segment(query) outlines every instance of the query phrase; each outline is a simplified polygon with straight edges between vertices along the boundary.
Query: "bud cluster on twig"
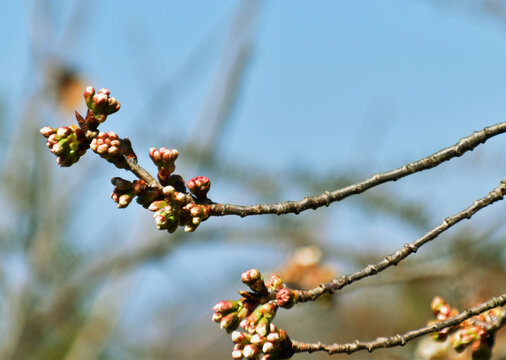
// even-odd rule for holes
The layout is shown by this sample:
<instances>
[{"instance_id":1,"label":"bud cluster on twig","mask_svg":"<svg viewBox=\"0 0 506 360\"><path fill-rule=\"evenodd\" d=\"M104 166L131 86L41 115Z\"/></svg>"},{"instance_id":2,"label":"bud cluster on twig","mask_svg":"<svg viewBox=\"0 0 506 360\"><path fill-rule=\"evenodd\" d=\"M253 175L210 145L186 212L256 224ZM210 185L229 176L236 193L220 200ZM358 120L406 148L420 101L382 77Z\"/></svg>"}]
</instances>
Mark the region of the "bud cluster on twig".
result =
<instances>
[{"instance_id":1,"label":"bud cluster on twig","mask_svg":"<svg viewBox=\"0 0 506 360\"><path fill-rule=\"evenodd\" d=\"M57 155L57 164L67 167L77 162L82 155L90 148L96 153L116 166L133 172L140 180L131 181L116 177L110 179L114 187L111 197L120 209L128 206L134 198L144 207L154 212L155 223L158 229L173 232L181 225L188 232L194 231L201 222L206 220L210 214L210 208L207 193L210 188L210 179L204 176L193 177L186 185L183 178L179 175L173 174L178 153L176 149L159 148L151 148L148 153L158 169L158 182L137 164L137 158L128 138L120 138L114 131L104 132L98 132L98 126L104 122L110 114L117 112L120 108L120 104L115 98L110 96L110 91L104 88L97 91L92 87L87 87L83 93L88 110L84 119L77 111L75 115L79 126L73 125L56 129L47 126L41 129L42 135L47 138L47 145L53 154Z\"/></svg>"},{"instance_id":2,"label":"bud cluster on twig","mask_svg":"<svg viewBox=\"0 0 506 360\"><path fill-rule=\"evenodd\" d=\"M57 129L46 126L40 130L42 135L47 138L47 145L52 153L57 156L57 163L63 167L68 167L78 161L81 156L85 154L89 146L85 134L83 130L74 125L69 126L65 126Z\"/></svg>"},{"instance_id":3,"label":"bud cluster on twig","mask_svg":"<svg viewBox=\"0 0 506 360\"><path fill-rule=\"evenodd\" d=\"M505 315L505 310L500 307L496 307L472 317L462 322L456 326L446 328L432 335L434 340L441 341L445 341L449 336L451 345L458 352L462 352L470 346L473 360L487 360L491 358L492 347L494 342L495 332L498 327L496 323L499 319L503 319ZM431 321L430 324L447 320L455 316L459 313L457 309L453 308L442 298L437 296L433 300L431 304L432 311L436 317L436 321Z\"/></svg>"},{"instance_id":4,"label":"bud cluster on twig","mask_svg":"<svg viewBox=\"0 0 506 360\"><path fill-rule=\"evenodd\" d=\"M276 327L272 322L279 307L289 308L294 305L297 299L296 292L287 288L282 280L277 275L273 275L268 281L264 281L262 274L256 269L251 269L241 274L241 279L252 291L238 291L244 297L239 300L221 301L213 307L214 312L212 320L219 323L221 328L232 334L232 340L235 344L232 353L233 359L256 359L273 360L290 358L293 354L291 342L285 331ZM244 330L239 332L238 328Z\"/></svg>"},{"instance_id":5,"label":"bud cluster on twig","mask_svg":"<svg viewBox=\"0 0 506 360\"><path fill-rule=\"evenodd\" d=\"M93 138L90 144L90 148L96 153L119 168L128 169L128 165L125 159L125 157L136 160L136 156L132 149L131 144L128 138L121 139L115 132L111 131L107 133L103 132L99 132L97 136Z\"/></svg>"}]
</instances>

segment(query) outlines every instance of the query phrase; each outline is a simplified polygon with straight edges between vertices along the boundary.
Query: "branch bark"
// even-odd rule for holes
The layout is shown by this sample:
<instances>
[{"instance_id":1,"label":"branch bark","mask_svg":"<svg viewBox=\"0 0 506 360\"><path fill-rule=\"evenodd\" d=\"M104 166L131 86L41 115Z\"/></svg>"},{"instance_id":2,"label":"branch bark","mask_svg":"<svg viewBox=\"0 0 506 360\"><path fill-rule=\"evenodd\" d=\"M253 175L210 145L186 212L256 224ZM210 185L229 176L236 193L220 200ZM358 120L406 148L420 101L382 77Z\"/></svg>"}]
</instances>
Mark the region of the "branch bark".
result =
<instances>
[{"instance_id":1,"label":"branch bark","mask_svg":"<svg viewBox=\"0 0 506 360\"><path fill-rule=\"evenodd\" d=\"M502 199L506 193L506 179L503 179L497 187L496 187L484 197L474 201L472 205L456 214L445 219L442 223L425 234L414 242L405 244L403 248L399 249L376 264L371 264L359 271L354 273L340 276L327 283L322 284L311 290L298 290L298 302L303 302L315 300L325 293L331 294L340 289L356 281L376 274L393 265L396 265L411 254L417 251L421 246L434 239L452 226L465 219L470 219L472 215L487 206Z\"/></svg>"},{"instance_id":2,"label":"branch bark","mask_svg":"<svg viewBox=\"0 0 506 360\"><path fill-rule=\"evenodd\" d=\"M495 307L506 305L506 293L475 307L466 310L454 317L442 322L437 323L390 337L378 337L377 339L367 342L357 340L354 342L342 344L336 344L328 345L320 343L308 343L292 340L292 348L295 353L306 352L324 351L329 354L344 353L350 354L362 350L366 350L371 353L374 349L387 348L399 346L404 346L407 342L423 335L439 331L445 328L458 325L465 320L473 316L477 315ZM503 326L505 321L500 321L497 326Z\"/></svg>"},{"instance_id":3,"label":"branch bark","mask_svg":"<svg viewBox=\"0 0 506 360\"><path fill-rule=\"evenodd\" d=\"M463 138L457 143L452 146L448 147L417 161L409 163L397 169L382 173L378 173L363 181L331 192L327 191L319 195L311 197L304 197L304 199L299 201L289 201L270 204L259 204L251 206L244 206L240 205L215 203L211 205L210 214L212 216L237 215L242 217L254 215L273 214L280 215L290 213L298 214L303 211L310 209L314 210L320 207L327 206L334 202L340 201L349 196L362 193L371 188L390 181L395 181L408 175L435 167L448 160L458 157L484 143L492 137L506 132L506 122L502 122L483 129Z\"/></svg>"}]
</instances>

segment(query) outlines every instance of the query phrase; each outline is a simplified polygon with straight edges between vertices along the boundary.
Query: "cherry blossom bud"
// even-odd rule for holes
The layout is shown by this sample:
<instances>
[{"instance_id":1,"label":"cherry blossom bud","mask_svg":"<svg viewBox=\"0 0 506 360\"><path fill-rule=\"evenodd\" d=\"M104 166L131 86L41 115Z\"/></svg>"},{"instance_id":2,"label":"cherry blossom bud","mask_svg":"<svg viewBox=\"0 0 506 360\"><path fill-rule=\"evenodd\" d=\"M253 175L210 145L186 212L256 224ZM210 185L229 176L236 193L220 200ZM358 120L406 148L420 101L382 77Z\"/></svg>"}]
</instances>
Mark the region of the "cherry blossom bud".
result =
<instances>
[{"instance_id":1,"label":"cherry blossom bud","mask_svg":"<svg viewBox=\"0 0 506 360\"><path fill-rule=\"evenodd\" d=\"M484 333L483 329L476 326L471 326L473 327L468 327L458 330L452 338L452 345L457 352L461 352L465 350L469 344L473 342L481 339L481 335Z\"/></svg>"},{"instance_id":2,"label":"cherry blossom bud","mask_svg":"<svg viewBox=\"0 0 506 360\"><path fill-rule=\"evenodd\" d=\"M284 283L282 279L278 276L274 274L271 277L265 284L270 291L278 291L284 288Z\"/></svg>"},{"instance_id":3,"label":"cherry blossom bud","mask_svg":"<svg viewBox=\"0 0 506 360\"><path fill-rule=\"evenodd\" d=\"M221 329L225 329L228 333L230 333L235 330L239 326L240 320L237 315L238 314L234 312L225 316L221 319L220 326Z\"/></svg>"},{"instance_id":4,"label":"cherry blossom bud","mask_svg":"<svg viewBox=\"0 0 506 360\"><path fill-rule=\"evenodd\" d=\"M254 345L262 345L265 341L266 340L265 337L261 336L261 335L257 333L253 335L252 335L250 339L250 343Z\"/></svg>"},{"instance_id":5,"label":"cherry blossom bud","mask_svg":"<svg viewBox=\"0 0 506 360\"><path fill-rule=\"evenodd\" d=\"M205 176L198 176L191 179L191 180L187 182L187 186L191 193L195 195L198 199L206 199L206 197L211 185L209 178Z\"/></svg>"},{"instance_id":6,"label":"cherry blossom bud","mask_svg":"<svg viewBox=\"0 0 506 360\"><path fill-rule=\"evenodd\" d=\"M267 293L267 289L264 283L263 277L262 276L259 270L255 269L251 269L241 274L241 278L242 282L248 286L253 291L258 293L265 294Z\"/></svg>"},{"instance_id":7,"label":"cherry blossom bud","mask_svg":"<svg viewBox=\"0 0 506 360\"><path fill-rule=\"evenodd\" d=\"M49 127L43 127L40 131L43 136L47 138L47 145L52 153L57 156L57 163L61 166L66 167L70 166L79 160L79 159L86 151L89 145L83 130L74 125L67 127L61 127L57 129Z\"/></svg>"},{"instance_id":8,"label":"cherry blossom bud","mask_svg":"<svg viewBox=\"0 0 506 360\"><path fill-rule=\"evenodd\" d=\"M120 139L118 135L115 132L111 131L107 133L101 132L90 142L90 148L99 155L119 168L129 168L124 157L135 160L136 156L132 149L128 138Z\"/></svg>"},{"instance_id":9,"label":"cherry blossom bud","mask_svg":"<svg viewBox=\"0 0 506 360\"><path fill-rule=\"evenodd\" d=\"M178 156L178 151L175 149L169 149L162 147L159 149L152 147L149 151L149 155L152 160L159 169L159 176L165 179L175 171L175 161Z\"/></svg>"},{"instance_id":10,"label":"cherry blossom bud","mask_svg":"<svg viewBox=\"0 0 506 360\"><path fill-rule=\"evenodd\" d=\"M289 309L290 308L297 302L298 294L294 291L287 288L282 288L284 289L279 290L276 295L277 305L281 307Z\"/></svg>"},{"instance_id":11,"label":"cherry blossom bud","mask_svg":"<svg viewBox=\"0 0 506 360\"><path fill-rule=\"evenodd\" d=\"M108 115L112 114L120 109L120 103L114 97L110 97L110 91L104 88L95 93L94 87L87 87L84 92L84 96L86 104L89 110L91 110L95 118L101 123L105 121Z\"/></svg>"},{"instance_id":12,"label":"cherry blossom bud","mask_svg":"<svg viewBox=\"0 0 506 360\"><path fill-rule=\"evenodd\" d=\"M273 352L274 349L275 351L275 345L271 342L268 341L264 343L262 347L262 352L264 353L268 353Z\"/></svg>"},{"instance_id":13,"label":"cherry blossom bud","mask_svg":"<svg viewBox=\"0 0 506 360\"><path fill-rule=\"evenodd\" d=\"M152 202L150 205L149 204L148 210L153 211L157 211L164 208L166 205L167 207L167 202L164 200L160 200Z\"/></svg>"},{"instance_id":14,"label":"cherry blossom bud","mask_svg":"<svg viewBox=\"0 0 506 360\"><path fill-rule=\"evenodd\" d=\"M257 359L260 354L260 352L258 348L254 345L248 344L250 345L245 345L243 351L243 357L246 359Z\"/></svg>"},{"instance_id":15,"label":"cherry blossom bud","mask_svg":"<svg viewBox=\"0 0 506 360\"><path fill-rule=\"evenodd\" d=\"M236 344L241 344L245 345L249 343L250 343L251 336L243 332L239 331L233 331L231 335L232 341Z\"/></svg>"},{"instance_id":16,"label":"cherry blossom bud","mask_svg":"<svg viewBox=\"0 0 506 360\"><path fill-rule=\"evenodd\" d=\"M244 345L240 344L236 344L233 349L232 354L232 358L235 359L242 359L243 357L243 353L242 349L244 348Z\"/></svg>"},{"instance_id":17,"label":"cherry blossom bud","mask_svg":"<svg viewBox=\"0 0 506 360\"><path fill-rule=\"evenodd\" d=\"M241 305L242 304L238 301L230 300L226 301L221 301L216 304L212 309L213 311L225 314L227 314L233 311L240 309Z\"/></svg>"},{"instance_id":18,"label":"cherry blossom bud","mask_svg":"<svg viewBox=\"0 0 506 360\"><path fill-rule=\"evenodd\" d=\"M172 186L165 186L163 189L163 194L167 196L172 196L174 194L175 190L176 189Z\"/></svg>"}]
</instances>

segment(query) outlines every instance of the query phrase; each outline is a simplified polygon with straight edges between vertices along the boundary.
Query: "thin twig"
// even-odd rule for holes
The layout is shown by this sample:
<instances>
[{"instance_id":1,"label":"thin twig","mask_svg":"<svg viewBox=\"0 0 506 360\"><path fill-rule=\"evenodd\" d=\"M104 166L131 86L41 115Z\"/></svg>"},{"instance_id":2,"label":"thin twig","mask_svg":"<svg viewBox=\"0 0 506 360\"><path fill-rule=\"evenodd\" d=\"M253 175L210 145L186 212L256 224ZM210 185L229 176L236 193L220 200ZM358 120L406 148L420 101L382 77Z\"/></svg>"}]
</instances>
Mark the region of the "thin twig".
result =
<instances>
[{"instance_id":1,"label":"thin twig","mask_svg":"<svg viewBox=\"0 0 506 360\"><path fill-rule=\"evenodd\" d=\"M326 345L321 343L306 343L292 340L292 348L295 353L306 352L324 351L329 354L344 353L350 354L360 350L366 350L370 352L379 348L387 348L399 346L403 346L412 339L431 333L436 332L448 327L455 326L467 319L474 316L496 307L506 305L506 294L493 298L480 305L466 310L454 317L442 322L437 323L414 330L409 331L403 334L399 334L391 337L380 337L374 340L367 342L357 340L351 343ZM496 325L501 326L505 324L503 320Z\"/></svg>"},{"instance_id":2,"label":"thin twig","mask_svg":"<svg viewBox=\"0 0 506 360\"><path fill-rule=\"evenodd\" d=\"M316 209L323 206L327 206L332 203L338 201L355 194L359 194L373 187L389 181L395 181L403 177L437 166L443 162L462 155L466 152L470 151L490 138L499 134L506 132L506 122L502 122L485 128L461 139L454 145L439 151L420 160L409 163L397 169L390 171L376 174L363 181L331 192L327 191L319 195L312 197L306 197L302 200L298 201L289 201L272 204L260 204L249 206L216 203L211 205L210 214L214 216L237 215L243 217L252 215L273 214L281 215L282 214L293 213L297 214L308 209Z\"/></svg>"},{"instance_id":3,"label":"thin twig","mask_svg":"<svg viewBox=\"0 0 506 360\"><path fill-rule=\"evenodd\" d=\"M442 233L457 223L464 219L470 219L473 214L487 206L497 201L502 200L506 192L506 179L503 179L500 184L484 197L473 202L473 204L467 208L452 216L448 217L438 226L434 228L418 239L414 242L405 244L404 246L382 260L375 264L371 264L359 271L354 273L340 276L327 283L322 284L311 290L298 290L298 302L304 302L314 300L326 293L331 294L340 289L354 282L366 277L374 275L393 265L397 265L402 260L419 249L424 244L434 239Z\"/></svg>"},{"instance_id":4,"label":"thin twig","mask_svg":"<svg viewBox=\"0 0 506 360\"><path fill-rule=\"evenodd\" d=\"M163 190L163 186L154 178L143 168L139 165L135 159L129 157L124 155L123 157L131 172L136 175L139 179L144 180L149 187L159 190L161 193Z\"/></svg>"}]
</instances>

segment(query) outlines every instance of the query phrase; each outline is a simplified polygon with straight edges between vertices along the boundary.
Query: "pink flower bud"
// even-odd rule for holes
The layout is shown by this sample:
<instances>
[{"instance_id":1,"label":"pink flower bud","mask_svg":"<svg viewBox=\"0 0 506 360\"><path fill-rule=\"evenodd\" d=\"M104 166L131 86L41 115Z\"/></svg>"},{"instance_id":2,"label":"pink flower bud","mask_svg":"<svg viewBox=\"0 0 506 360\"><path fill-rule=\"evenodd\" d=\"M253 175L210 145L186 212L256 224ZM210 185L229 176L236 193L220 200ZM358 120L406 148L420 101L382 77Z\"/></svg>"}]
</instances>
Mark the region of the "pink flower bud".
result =
<instances>
[{"instance_id":1,"label":"pink flower bud","mask_svg":"<svg viewBox=\"0 0 506 360\"><path fill-rule=\"evenodd\" d=\"M277 291L281 290L284 286L284 282L283 281L280 277L276 275L272 275L271 277L265 284L270 291Z\"/></svg>"},{"instance_id":2,"label":"pink flower bud","mask_svg":"<svg viewBox=\"0 0 506 360\"><path fill-rule=\"evenodd\" d=\"M264 353L268 353L272 352L275 348L275 346L272 342L268 341L267 342L266 341L262 347L262 352Z\"/></svg>"},{"instance_id":3,"label":"pink flower bud","mask_svg":"<svg viewBox=\"0 0 506 360\"><path fill-rule=\"evenodd\" d=\"M197 198L201 199L205 199L210 188L211 184L209 178L205 176L198 176L193 178L189 181L187 183L188 188Z\"/></svg>"},{"instance_id":4,"label":"pink flower bud","mask_svg":"<svg viewBox=\"0 0 506 360\"><path fill-rule=\"evenodd\" d=\"M229 300L227 301L221 301L216 304L212 309L213 311L223 313L228 313L232 311L236 311L236 310L240 309L240 305L241 305L239 301Z\"/></svg>"},{"instance_id":5,"label":"pink flower bud","mask_svg":"<svg viewBox=\"0 0 506 360\"><path fill-rule=\"evenodd\" d=\"M51 152L56 155L60 155L63 154L64 150L65 150L61 143L57 143L53 145L51 149Z\"/></svg>"},{"instance_id":6,"label":"pink flower bud","mask_svg":"<svg viewBox=\"0 0 506 360\"><path fill-rule=\"evenodd\" d=\"M265 336L267 335L270 322L270 320L264 317L265 318L261 318L257 325L255 329L256 333L262 335L260 336Z\"/></svg>"},{"instance_id":7,"label":"pink flower bud","mask_svg":"<svg viewBox=\"0 0 506 360\"><path fill-rule=\"evenodd\" d=\"M225 329L228 333L230 333L238 327L240 321L239 320L236 313L231 313L223 317L220 323L220 327L221 329Z\"/></svg>"},{"instance_id":8,"label":"pink flower bud","mask_svg":"<svg viewBox=\"0 0 506 360\"><path fill-rule=\"evenodd\" d=\"M223 314L219 313L213 313L212 320L214 322L220 322L223 316Z\"/></svg>"},{"instance_id":9,"label":"pink flower bud","mask_svg":"<svg viewBox=\"0 0 506 360\"><path fill-rule=\"evenodd\" d=\"M253 359L259 356L259 350L256 346L252 345L245 345L243 351L243 357L246 359Z\"/></svg>"},{"instance_id":10,"label":"pink flower bud","mask_svg":"<svg viewBox=\"0 0 506 360\"><path fill-rule=\"evenodd\" d=\"M233 331L231 336L232 340L235 344L241 344L245 345L249 343L250 341L250 336L240 331Z\"/></svg>"},{"instance_id":11,"label":"pink flower bud","mask_svg":"<svg viewBox=\"0 0 506 360\"><path fill-rule=\"evenodd\" d=\"M242 282L246 284L253 291L258 293L265 294L267 293L267 289L264 283L263 278L259 270L255 269L251 269L241 274L241 278Z\"/></svg>"},{"instance_id":12,"label":"pink flower bud","mask_svg":"<svg viewBox=\"0 0 506 360\"><path fill-rule=\"evenodd\" d=\"M175 190L176 189L172 186L165 186L163 189L163 194L167 196L170 196L174 194Z\"/></svg>"},{"instance_id":13,"label":"pink flower bud","mask_svg":"<svg viewBox=\"0 0 506 360\"><path fill-rule=\"evenodd\" d=\"M120 103L114 97L110 97L110 91L104 88L95 93L95 90L91 87L87 87L84 92L84 96L88 109L92 112L91 117L92 118L100 123L106 120L107 116L119 110L120 108Z\"/></svg>"},{"instance_id":14,"label":"pink flower bud","mask_svg":"<svg viewBox=\"0 0 506 360\"><path fill-rule=\"evenodd\" d=\"M41 134L45 137L47 138L51 135L55 133L56 130L53 128L47 126L40 129Z\"/></svg>"},{"instance_id":15,"label":"pink flower bud","mask_svg":"<svg viewBox=\"0 0 506 360\"><path fill-rule=\"evenodd\" d=\"M235 359L242 359L243 357L242 346L241 348L237 348L235 345L234 348L232 352L232 358Z\"/></svg>"},{"instance_id":16,"label":"pink flower bud","mask_svg":"<svg viewBox=\"0 0 506 360\"><path fill-rule=\"evenodd\" d=\"M296 302L298 297L296 292L286 288L282 288L284 289L279 290L276 295L277 305L284 308L291 308Z\"/></svg>"},{"instance_id":17,"label":"pink flower bud","mask_svg":"<svg viewBox=\"0 0 506 360\"><path fill-rule=\"evenodd\" d=\"M266 340L272 343L276 343L279 342L280 338L280 337L279 333L275 332L272 332L268 334L266 339L268 339Z\"/></svg>"},{"instance_id":18,"label":"pink flower bud","mask_svg":"<svg viewBox=\"0 0 506 360\"><path fill-rule=\"evenodd\" d=\"M250 343L254 345L261 345L265 342L265 338L259 334L255 334L251 336Z\"/></svg>"},{"instance_id":19,"label":"pink flower bud","mask_svg":"<svg viewBox=\"0 0 506 360\"><path fill-rule=\"evenodd\" d=\"M124 208L128 206L132 200L133 199L131 195L127 194L123 194L125 195L121 195L118 200L118 208Z\"/></svg>"},{"instance_id":20,"label":"pink flower bud","mask_svg":"<svg viewBox=\"0 0 506 360\"><path fill-rule=\"evenodd\" d=\"M72 132L70 128L68 127L61 127L57 130L56 134L58 137L63 138L68 136Z\"/></svg>"},{"instance_id":21,"label":"pink flower bud","mask_svg":"<svg viewBox=\"0 0 506 360\"><path fill-rule=\"evenodd\" d=\"M263 278L259 270L255 269L249 269L241 274L241 279L243 283L248 284L258 281L263 281Z\"/></svg>"},{"instance_id":22,"label":"pink flower bud","mask_svg":"<svg viewBox=\"0 0 506 360\"><path fill-rule=\"evenodd\" d=\"M101 89L96 93L101 94L105 94L107 96L111 95L110 94L110 90L107 89L107 88L103 88Z\"/></svg>"},{"instance_id":23,"label":"pink flower bud","mask_svg":"<svg viewBox=\"0 0 506 360\"><path fill-rule=\"evenodd\" d=\"M149 205L148 210L153 211L157 211L163 208L167 205L166 201L162 200L158 200L153 202Z\"/></svg>"}]
</instances>

